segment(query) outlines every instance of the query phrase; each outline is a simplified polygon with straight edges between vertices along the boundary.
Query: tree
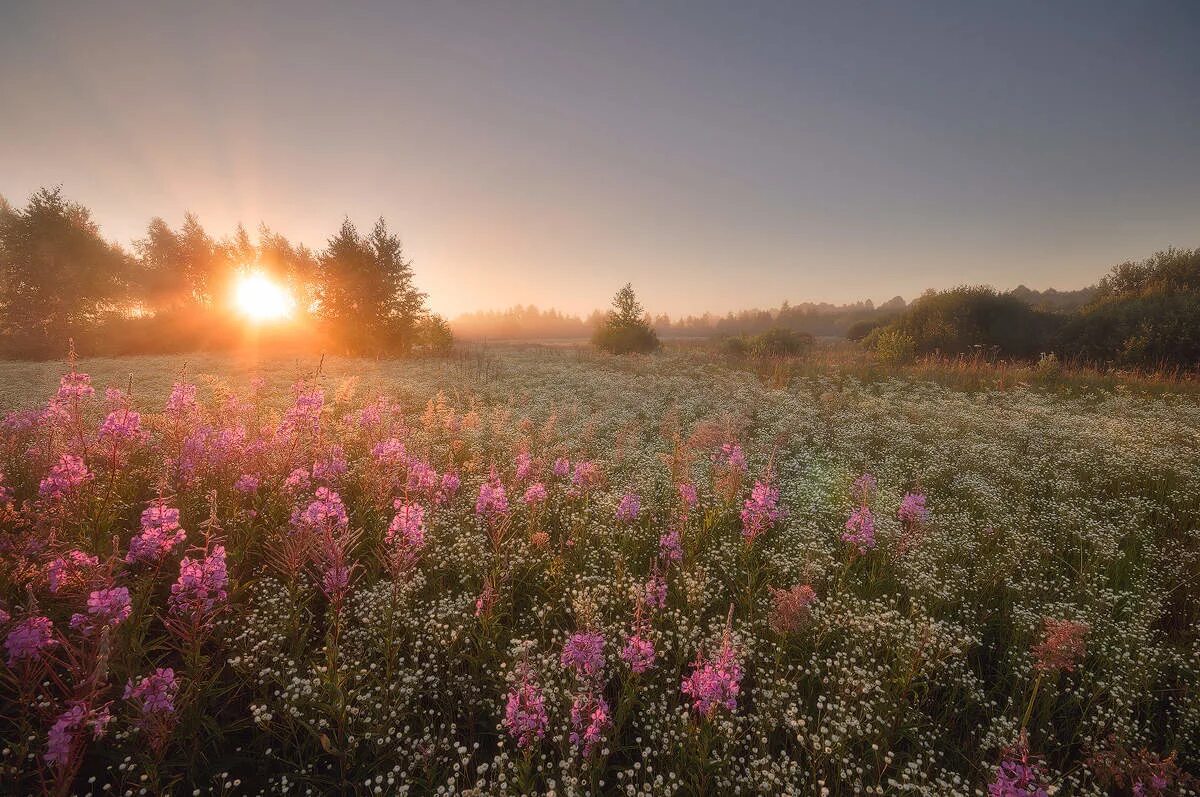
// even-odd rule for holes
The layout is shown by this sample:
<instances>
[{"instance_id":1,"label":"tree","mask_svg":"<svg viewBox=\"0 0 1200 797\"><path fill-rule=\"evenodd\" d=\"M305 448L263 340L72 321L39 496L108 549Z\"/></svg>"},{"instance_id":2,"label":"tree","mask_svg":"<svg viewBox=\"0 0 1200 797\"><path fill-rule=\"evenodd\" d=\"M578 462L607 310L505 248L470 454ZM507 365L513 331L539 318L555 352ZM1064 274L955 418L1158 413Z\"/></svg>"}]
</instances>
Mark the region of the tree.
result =
<instances>
[{"instance_id":1,"label":"tree","mask_svg":"<svg viewBox=\"0 0 1200 797\"><path fill-rule=\"evenodd\" d=\"M113 314L125 302L132 261L121 248L104 240L86 207L66 201L60 188L42 189L33 195L24 209L1 215L0 236L0 325L9 345L24 355L64 351L70 337L80 338L94 328L106 314Z\"/></svg>"},{"instance_id":2,"label":"tree","mask_svg":"<svg viewBox=\"0 0 1200 797\"><path fill-rule=\"evenodd\" d=\"M383 218L378 221L369 237L361 236L354 224L347 217L318 260L318 298L319 314L329 326L333 336L351 350L365 352L406 352L412 347L418 322L423 316L425 295L414 288L411 263L404 259L400 239L389 233Z\"/></svg>"},{"instance_id":3,"label":"tree","mask_svg":"<svg viewBox=\"0 0 1200 797\"><path fill-rule=\"evenodd\" d=\"M599 348L612 354L645 353L654 351L659 347L660 343L657 335L644 317L644 311L637 299L631 285L627 283L614 297L613 309L608 312L602 325L597 328L593 336L593 343Z\"/></svg>"}]
</instances>

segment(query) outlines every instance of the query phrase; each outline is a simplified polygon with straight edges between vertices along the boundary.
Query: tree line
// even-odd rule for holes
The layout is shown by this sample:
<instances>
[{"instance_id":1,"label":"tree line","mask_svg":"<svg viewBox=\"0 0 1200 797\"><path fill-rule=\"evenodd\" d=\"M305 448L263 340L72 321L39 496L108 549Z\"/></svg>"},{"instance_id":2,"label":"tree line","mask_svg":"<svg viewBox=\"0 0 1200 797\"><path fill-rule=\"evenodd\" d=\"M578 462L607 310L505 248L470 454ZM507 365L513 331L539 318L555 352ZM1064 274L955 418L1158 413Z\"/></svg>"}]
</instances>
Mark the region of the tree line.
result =
<instances>
[{"instance_id":1,"label":"tree line","mask_svg":"<svg viewBox=\"0 0 1200 797\"><path fill-rule=\"evenodd\" d=\"M232 235L217 240L189 212L177 229L155 217L130 250L104 239L88 208L67 199L59 188L44 188L30 197L24 208L15 208L0 197L0 356L47 357L62 355L71 340L81 354L116 354L232 347L252 335L278 345L293 344L361 354L406 354L418 349L446 350L453 339L446 322L426 308L426 295L415 286L412 263L404 255L401 242L381 217L367 234L346 219L320 252L294 243L262 224L254 237L240 224ZM291 320L275 327L253 330L237 314L230 301L239 275L257 271L288 290L295 301Z\"/></svg>"}]
</instances>

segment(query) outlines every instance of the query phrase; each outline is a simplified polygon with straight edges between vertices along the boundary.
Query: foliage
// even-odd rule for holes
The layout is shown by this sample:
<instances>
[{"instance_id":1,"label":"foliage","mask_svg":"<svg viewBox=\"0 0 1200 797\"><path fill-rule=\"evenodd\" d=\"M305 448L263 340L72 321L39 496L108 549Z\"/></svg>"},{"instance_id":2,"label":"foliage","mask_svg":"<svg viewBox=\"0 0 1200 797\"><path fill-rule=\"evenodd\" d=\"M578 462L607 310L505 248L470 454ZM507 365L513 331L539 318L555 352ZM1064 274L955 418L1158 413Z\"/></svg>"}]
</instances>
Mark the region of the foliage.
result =
<instances>
[{"instance_id":1,"label":"foliage","mask_svg":"<svg viewBox=\"0 0 1200 797\"><path fill-rule=\"evenodd\" d=\"M729 338L722 341L722 347L727 354L740 357L747 356L761 358L784 357L794 357L807 353L815 343L811 335L780 327L776 327L757 335L747 335Z\"/></svg>"},{"instance_id":2,"label":"foliage","mask_svg":"<svg viewBox=\"0 0 1200 797\"><path fill-rule=\"evenodd\" d=\"M611 354L649 353L658 349L660 344L657 335L644 318L644 312L630 284L625 284L614 297L613 309L609 311L602 326L598 327L593 335L592 342L598 348Z\"/></svg>"},{"instance_id":3,"label":"foliage","mask_svg":"<svg viewBox=\"0 0 1200 797\"><path fill-rule=\"evenodd\" d=\"M902 365L912 361L916 355L917 347L916 342L912 336L902 330L892 327L886 327L878 330L873 336L873 346L876 357L881 363L889 365Z\"/></svg>"},{"instance_id":4,"label":"foliage","mask_svg":"<svg viewBox=\"0 0 1200 797\"><path fill-rule=\"evenodd\" d=\"M427 358L405 363L371 384L310 373L288 389L294 363L269 372L270 382L228 372L176 382L139 370L130 393L103 390L76 370L65 374L50 402L12 412L0 424L0 638L0 729L6 789L15 793L329 793L634 794L962 794L1010 787L1099 796L1117 788L1149 794L1188 793L1200 762L1198 611L1200 407L1193 398L1029 390L953 392L932 384L885 379L869 385L831 372L798 379L784 392L699 357L587 361L553 352L508 353L488 383L463 382L455 363ZM342 374L375 373L375 361L346 361Z\"/></svg>"}]
</instances>

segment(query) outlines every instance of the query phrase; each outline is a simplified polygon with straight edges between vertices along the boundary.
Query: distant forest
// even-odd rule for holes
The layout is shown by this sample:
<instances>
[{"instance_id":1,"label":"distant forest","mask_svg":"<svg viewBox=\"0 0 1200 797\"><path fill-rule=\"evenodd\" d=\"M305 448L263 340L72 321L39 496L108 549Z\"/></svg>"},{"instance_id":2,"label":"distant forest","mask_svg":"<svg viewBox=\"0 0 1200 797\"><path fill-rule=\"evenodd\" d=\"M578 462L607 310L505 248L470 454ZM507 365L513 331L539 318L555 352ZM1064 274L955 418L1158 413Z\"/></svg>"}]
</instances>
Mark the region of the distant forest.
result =
<instances>
[{"instance_id":1,"label":"distant forest","mask_svg":"<svg viewBox=\"0 0 1200 797\"><path fill-rule=\"evenodd\" d=\"M723 315L690 315L673 319L667 315L647 316L647 320L661 337L725 337L760 334L769 330L781 328L818 337L846 337L857 326L878 326L900 316L908 306L903 297L897 296L877 306L870 300L842 305L808 302L793 304L785 301L777 308L744 310ZM553 309L542 310L532 305L518 305L505 310L468 313L457 316L449 323L455 335L468 340L519 340L588 338L605 319L605 311L595 310L586 317L565 314ZM1088 303L1097 290L1095 286L1071 291L1036 291L1021 285L1007 294L1040 311L1059 313L1073 313Z\"/></svg>"}]
</instances>

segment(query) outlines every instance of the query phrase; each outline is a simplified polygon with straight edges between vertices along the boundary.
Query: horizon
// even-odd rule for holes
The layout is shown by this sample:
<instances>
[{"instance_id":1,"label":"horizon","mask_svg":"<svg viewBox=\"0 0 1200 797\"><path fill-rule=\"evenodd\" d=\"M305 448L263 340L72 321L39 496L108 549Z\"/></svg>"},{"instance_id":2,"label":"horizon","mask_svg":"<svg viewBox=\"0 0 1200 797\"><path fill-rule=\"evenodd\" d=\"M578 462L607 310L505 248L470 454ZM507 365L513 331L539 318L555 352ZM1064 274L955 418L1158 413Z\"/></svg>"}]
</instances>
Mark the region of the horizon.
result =
<instances>
[{"instance_id":1,"label":"horizon","mask_svg":"<svg viewBox=\"0 0 1200 797\"><path fill-rule=\"evenodd\" d=\"M1193 44L1200 8L1164 1L1135 7L1086 3L968 7L953 4L721 7L577 8L526 5L406 7L364 2L336 11L315 5L97 6L51 3L0 10L0 71L0 100L11 118L0 152L1 191L14 205L45 184L90 208L105 237L128 246L156 215L177 226L190 209L214 236L262 224L319 250L346 214L362 228L381 215L400 236L432 309L448 317L527 304L582 316L604 306L618 286L632 281L650 312L681 316L778 306L782 299L843 304L971 284L1070 290L1094 284L1111 266L1173 246L1193 247L1200 210L1200 137L1188 134L1200 121L1200 61Z\"/></svg>"}]
</instances>

